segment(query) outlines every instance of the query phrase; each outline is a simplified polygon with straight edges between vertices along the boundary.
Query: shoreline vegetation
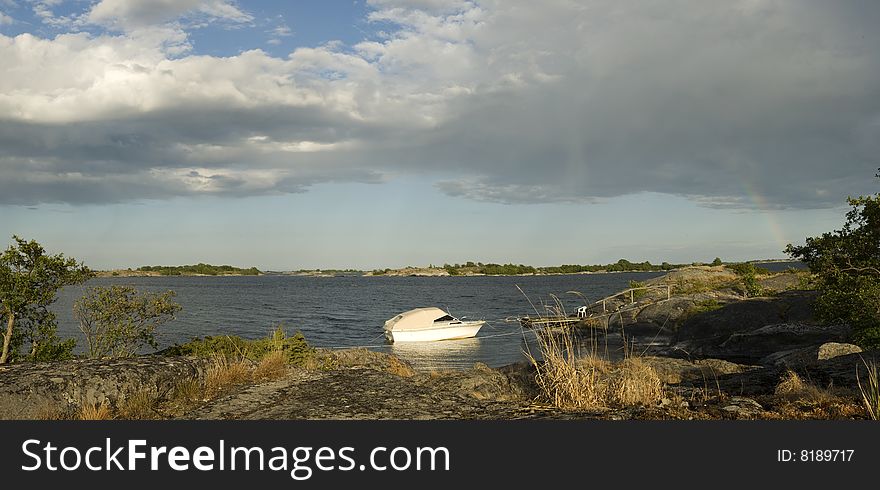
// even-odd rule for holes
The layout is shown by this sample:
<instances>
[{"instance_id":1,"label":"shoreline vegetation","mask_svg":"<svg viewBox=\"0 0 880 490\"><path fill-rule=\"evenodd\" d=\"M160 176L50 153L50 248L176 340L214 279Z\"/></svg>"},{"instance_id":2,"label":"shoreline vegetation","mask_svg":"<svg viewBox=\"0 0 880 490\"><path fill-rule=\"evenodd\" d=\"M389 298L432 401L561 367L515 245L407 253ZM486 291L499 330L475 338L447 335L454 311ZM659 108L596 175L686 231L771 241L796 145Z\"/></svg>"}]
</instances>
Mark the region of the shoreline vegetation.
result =
<instances>
[{"instance_id":1,"label":"shoreline vegetation","mask_svg":"<svg viewBox=\"0 0 880 490\"><path fill-rule=\"evenodd\" d=\"M243 268L226 265L199 264L178 266L144 266L136 268L118 269L95 272L96 277L147 277L170 276L234 276L287 275L317 277L356 276L386 276L390 277L411 276L429 277L452 276L514 276L537 275L559 275L628 272L668 272L686 267L706 265L721 265L725 263L716 258L712 263L695 262L684 264L673 264L666 262L657 265L648 261L632 262L626 259L622 259L612 264L594 265L565 264L557 266L534 266L510 263L506 264L486 263L469 261L463 264L445 264L441 266L430 265L426 267L409 266L393 269L389 268L369 270L349 269L304 269L293 271L263 271L255 267ZM750 260L742 263L780 263L797 262L790 259Z\"/></svg>"}]
</instances>

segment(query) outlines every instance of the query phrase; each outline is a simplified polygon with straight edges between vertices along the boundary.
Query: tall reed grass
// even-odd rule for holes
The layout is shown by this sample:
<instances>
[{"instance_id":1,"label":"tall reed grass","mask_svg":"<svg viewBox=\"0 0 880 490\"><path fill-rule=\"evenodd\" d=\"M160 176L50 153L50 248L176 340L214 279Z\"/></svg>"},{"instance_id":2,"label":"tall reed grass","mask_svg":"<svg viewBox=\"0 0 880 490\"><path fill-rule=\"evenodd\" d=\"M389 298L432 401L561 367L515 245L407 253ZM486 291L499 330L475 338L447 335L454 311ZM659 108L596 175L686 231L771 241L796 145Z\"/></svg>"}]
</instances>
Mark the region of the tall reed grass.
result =
<instances>
[{"instance_id":1,"label":"tall reed grass","mask_svg":"<svg viewBox=\"0 0 880 490\"><path fill-rule=\"evenodd\" d=\"M665 387L656 371L631 351L621 360L615 362L600 354L598 350L589 347L583 353L574 333L569 329L553 331L548 329L537 333L540 358L527 354L536 369L536 380L543 398L555 407L566 410L582 410L616 408L642 405L649 406L658 404L664 395Z\"/></svg>"},{"instance_id":2,"label":"tall reed grass","mask_svg":"<svg viewBox=\"0 0 880 490\"><path fill-rule=\"evenodd\" d=\"M876 362L872 360L869 362L862 359L867 371L867 378L864 387L857 371L857 383L862 396L862 400L869 417L873 420L877 420L880 415L880 377L878 377L878 370Z\"/></svg>"}]
</instances>

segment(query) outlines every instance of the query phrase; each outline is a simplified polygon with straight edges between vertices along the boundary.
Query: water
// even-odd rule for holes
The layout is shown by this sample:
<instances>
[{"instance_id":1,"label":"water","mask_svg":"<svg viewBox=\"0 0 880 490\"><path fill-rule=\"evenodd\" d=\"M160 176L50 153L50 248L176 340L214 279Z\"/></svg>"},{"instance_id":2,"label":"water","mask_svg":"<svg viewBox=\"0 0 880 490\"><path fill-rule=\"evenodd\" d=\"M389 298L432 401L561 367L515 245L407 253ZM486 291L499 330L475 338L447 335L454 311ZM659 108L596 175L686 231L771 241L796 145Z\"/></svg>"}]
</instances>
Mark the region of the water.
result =
<instances>
[{"instance_id":1,"label":"water","mask_svg":"<svg viewBox=\"0 0 880 490\"><path fill-rule=\"evenodd\" d=\"M771 272L782 272L787 270L790 268L800 270L805 270L809 267L803 262L799 261L783 261L781 262L773 262L755 263L755 266L763 268L768 270Z\"/></svg>"},{"instance_id":2,"label":"water","mask_svg":"<svg viewBox=\"0 0 880 490\"><path fill-rule=\"evenodd\" d=\"M529 300L539 309L552 302L550 295L557 295L570 313L585 301L567 291L578 291L590 302L627 288L631 280L642 281L662 273L613 273L604 274L498 277L359 277L355 276L323 277L286 276L280 275L220 277L160 277L94 278L84 285L65 288L53 308L58 317L60 337L77 337L79 347L85 344L72 313L72 304L89 286L127 285L151 292L174 290L183 309L174 321L162 326L157 335L161 348L197 337L229 334L250 338L265 337L280 323L288 333L300 330L312 345L331 348L365 346L380 351L393 353L423 369L453 369L471 366L478 361L495 367L523 360L525 347L518 323L505 323L503 318L536 315ZM383 322L399 313L419 306L438 306L461 318L489 320L476 338L441 342L385 344L382 335ZM517 288L518 284L528 299Z\"/></svg>"}]
</instances>

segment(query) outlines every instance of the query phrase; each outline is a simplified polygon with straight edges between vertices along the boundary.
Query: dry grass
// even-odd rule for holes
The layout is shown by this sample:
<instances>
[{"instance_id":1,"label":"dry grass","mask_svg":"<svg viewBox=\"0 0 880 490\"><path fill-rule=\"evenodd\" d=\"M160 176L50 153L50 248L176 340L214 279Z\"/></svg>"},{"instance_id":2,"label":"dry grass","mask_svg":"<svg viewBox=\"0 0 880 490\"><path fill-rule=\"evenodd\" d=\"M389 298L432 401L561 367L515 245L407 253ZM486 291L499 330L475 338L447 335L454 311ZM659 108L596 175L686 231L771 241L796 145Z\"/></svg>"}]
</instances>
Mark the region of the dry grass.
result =
<instances>
[{"instance_id":1,"label":"dry grass","mask_svg":"<svg viewBox=\"0 0 880 490\"><path fill-rule=\"evenodd\" d=\"M147 420L159 418L161 416L157 411L159 400L156 394L148 390L141 390L129 395L118 403L118 407L117 418L132 420Z\"/></svg>"},{"instance_id":2,"label":"dry grass","mask_svg":"<svg viewBox=\"0 0 880 490\"><path fill-rule=\"evenodd\" d=\"M880 415L880 378L878 378L878 371L876 361L867 362L863 358L863 362L867 370L867 378L864 387L857 371L857 382L862 398L863 403L869 417L873 420L877 420Z\"/></svg>"},{"instance_id":3,"label":"dry grass","mask_svg":"<svg viewBox=\"0 0 880 490\"><path fill-rule=\"evenodd\" d=\"M593 349L585 355L581 355L570 331L560 334L544 332L538 334L542 360L529 356L537 371L536 380L544 398L555 407L565 410L583 410L644 405L648 406L658 404L664 395L664 386L655 370L643 361L631 355L622 361L615 363L597 355Z\"/></svg>"},{"instance_id":4,"label":"dry grass","mask_svg":"<svg viewBox=\"0 0 880 490\"><path fill-rule=\"evenodd\" d=\"M287 372L287 355L281 350L274 350L265 355L253 370L253 379L256 381L267 381L279 379Z\"/></svg>"},{"instance_id":5,"label":"dry grass","mask_svg":"<svg viewBox=\"0 0 880 490\"><path fill-rule=\"evenodd\" d=\"M103 401L99 404L87 403L83 403L77 418L83 420L108 420L112 418L109 404L105 401Z\"/></svg>"},{"instance_id":6,"label":"dry grass","mask_svg":"<svg viewBox=\"0 0 880 490\"><path fill-rule=\"evenodd\" d=\"M70 420L75 418L75 414L69 410L65 410L48 402L45 402L40 405L35 416L35 420Z\"/></svg>"},{"instance_id":7,"label":"dry grass","mask_svg":"<svg viewBox=\"0 0 880 490\"><path fill-rule=\"evenodd\" d=\"M788 401L799 401L809 403L818 404L830 402L835 397L829 391L818 387L812 383L804 380L795 371L789 370L781 377L779 384L776 386L774 394Z\"/></svg>"},{"instance_id":8,"label":"dry grass","mask_svg":"<svg viewBox=\"0 0 880 490\"><path fill-rule=\"evenodd\" d=\"M196 378L189 378L177 382L173 387L171 397L175 400L182 402L185 404L191 404L202 400L204 395L202 382Z\"/></svg>"},{"instance_id":9,"label":"dry grass","mask_svg":"<svg viewBox=\"0 0 880 490\"><path fill-rule=\"evenodd\" d=\"M222 356L218 356L214 358L213 364L208 368L205 377L205 394L207 398L215 397L224 392L233 386L246 383L252 380L252 375L250 362L242 360L230 360Z\"/></svg>"},{"instance_id":10,"label":"dry grass","mask_svg":"<svg viewBox=\"0 0 880 490\"><path fill-rule=\"evenodd\" d=\"M409 365L393 355L388 358L388 365L386 368L387 372L398 376L405 377L411 377L415 375L415 371Z\"/></svg>"},{"instance_id":11,"label":"dry grass","mask_svg":"<svg viewBox=\"0 0 880 490\"><path fill-rule=\"evenodd\" d=\"M642 405L646 406L656 404L662 399L664 392L664 385L661 381L659 376L653 368L637 357L630 357L618 363L609 384L607 396L613 405L624 406Z\"/></svg>"}]
</instances>

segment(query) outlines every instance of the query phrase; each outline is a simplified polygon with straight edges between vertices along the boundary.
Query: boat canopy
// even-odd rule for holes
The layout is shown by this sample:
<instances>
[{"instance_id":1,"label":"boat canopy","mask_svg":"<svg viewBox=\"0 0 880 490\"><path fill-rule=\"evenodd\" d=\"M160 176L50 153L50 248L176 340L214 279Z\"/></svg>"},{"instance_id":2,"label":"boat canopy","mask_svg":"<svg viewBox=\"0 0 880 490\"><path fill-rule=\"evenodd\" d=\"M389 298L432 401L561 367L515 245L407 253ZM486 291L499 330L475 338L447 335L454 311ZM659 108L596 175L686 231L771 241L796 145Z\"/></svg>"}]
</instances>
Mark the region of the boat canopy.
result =
<instances>
[{"instance_id":1,"label":"boat canopy","mask_svg":"<svg viewBox=\"0 0 880 490\"><path fill-rule=\"evenodd\" d=\"M385 322L385 330L403 331L423 329L430 326L436 322L454 321L456 319L438 307L425 307L423 308L417 308L400 314Z\"/></svg>"}]
</instances>

